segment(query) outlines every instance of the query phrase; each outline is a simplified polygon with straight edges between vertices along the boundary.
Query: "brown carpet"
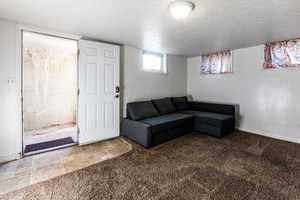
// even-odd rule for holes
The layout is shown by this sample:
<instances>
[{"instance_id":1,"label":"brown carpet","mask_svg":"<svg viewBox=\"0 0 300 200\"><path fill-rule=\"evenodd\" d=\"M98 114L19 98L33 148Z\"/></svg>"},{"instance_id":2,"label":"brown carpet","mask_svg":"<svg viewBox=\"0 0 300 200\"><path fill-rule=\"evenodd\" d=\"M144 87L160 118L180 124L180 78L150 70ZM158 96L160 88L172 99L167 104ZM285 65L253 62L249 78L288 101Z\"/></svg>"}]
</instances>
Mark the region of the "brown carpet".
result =
<instances>
[{"instance_id":1,"label":"brown carpet","mask_svg":"<svg viewBox=\"0 0 300 200\"><path fill-rule=\"evenodd\" d=\"M289 199L300 199L300 145L281 141L246 133L237 132L222 139L218 139L195 133L188 135L158 146L149 150L145 150L136 145L132 151L119 157L95 165L57 178L16 191L0 197L0 199L29 200L77 200L100 199L145 200L149 199L154 200L158 199L165 200L186 200L190 199L197 200L266 200Z\"/></svg>"}]
</instances>

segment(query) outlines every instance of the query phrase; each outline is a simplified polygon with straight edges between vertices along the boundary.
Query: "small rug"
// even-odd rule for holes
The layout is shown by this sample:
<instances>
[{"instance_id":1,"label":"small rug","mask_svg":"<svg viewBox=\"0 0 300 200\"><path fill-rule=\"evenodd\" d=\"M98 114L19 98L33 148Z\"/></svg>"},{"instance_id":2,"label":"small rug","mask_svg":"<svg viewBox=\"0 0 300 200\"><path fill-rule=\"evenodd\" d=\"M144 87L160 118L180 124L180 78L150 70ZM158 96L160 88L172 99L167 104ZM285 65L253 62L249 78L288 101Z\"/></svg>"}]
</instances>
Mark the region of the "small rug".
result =
<instances>
[{"instance_id":1,"label":"small rug","mask_svg":"<svg viewBox=\"0 0 300 200\"><path fill-rule=\"evenodd\" d=\"M24 154L33 152L57 147L66 145L71 144L75 143L74 142L72 138L73 137L69 137L65 138L54 140L51 141L38 143L34 144L26 145Z\"/></svg>"}]
</instances>

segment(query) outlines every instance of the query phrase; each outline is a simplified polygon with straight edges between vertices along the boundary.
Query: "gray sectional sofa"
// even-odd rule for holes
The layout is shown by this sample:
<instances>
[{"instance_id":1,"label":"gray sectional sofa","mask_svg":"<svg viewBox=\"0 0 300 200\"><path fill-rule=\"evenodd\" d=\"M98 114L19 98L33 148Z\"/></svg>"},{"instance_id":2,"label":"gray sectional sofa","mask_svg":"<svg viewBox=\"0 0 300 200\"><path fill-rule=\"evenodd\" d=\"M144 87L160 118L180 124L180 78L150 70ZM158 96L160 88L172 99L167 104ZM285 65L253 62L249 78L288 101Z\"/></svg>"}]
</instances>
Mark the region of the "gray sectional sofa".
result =
<instances>
[{"instance_id":1,"label":"gray sectional sofa","mask_svg":"<svg viewBox=\"0 0 300 200\"><path fill-rule=\"evenodd\" d=\"M217 137L221 137L234 131L235 129L235 106L233 105L188 101L186 97L178 97L174 98L167 98L149 101L127 103L127 117L122 120L121 135L142 145L146 148L149 148L175 138L195 131Z\"/></svg>"}]
</instances>

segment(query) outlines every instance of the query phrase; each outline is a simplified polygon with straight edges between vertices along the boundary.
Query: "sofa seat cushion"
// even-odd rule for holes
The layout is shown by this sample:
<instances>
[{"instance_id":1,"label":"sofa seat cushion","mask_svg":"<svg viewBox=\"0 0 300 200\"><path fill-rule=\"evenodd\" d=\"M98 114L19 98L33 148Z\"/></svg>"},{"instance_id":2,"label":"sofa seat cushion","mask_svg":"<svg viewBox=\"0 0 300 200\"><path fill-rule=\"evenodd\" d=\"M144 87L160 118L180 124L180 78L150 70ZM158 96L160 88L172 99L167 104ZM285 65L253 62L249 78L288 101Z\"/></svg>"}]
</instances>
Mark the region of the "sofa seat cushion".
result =
<instances>
[{"instance_id":1,"label":"sofa seat cushion","mask_svg":"<svg viewBox=\"0 0 300 200\"><path fill-rule=\"evenodd\" d=\"M193 121L193 116L188 114L180 113L174 113L170 114L154 117L141 120L141 122L151 125L152 131L152 133L156 133L182 126L184 124L188 121Z\"/></svg>"},{"instance_id":2,"label":"sofa seat cushion","mask_svg":"<svg viewBox=\"0 0 300 200\"><path fill-rule=\"evenodd\" d=\"M182 113L189 114L195 116L195 126L199 123L203 124L212 125L210 126L220 127L232 125L233 122L234 124L234 117L230 115L216 113L197 111L192 110L188 110L186 111L182 111Z\"/></svg>"}]
</instances>

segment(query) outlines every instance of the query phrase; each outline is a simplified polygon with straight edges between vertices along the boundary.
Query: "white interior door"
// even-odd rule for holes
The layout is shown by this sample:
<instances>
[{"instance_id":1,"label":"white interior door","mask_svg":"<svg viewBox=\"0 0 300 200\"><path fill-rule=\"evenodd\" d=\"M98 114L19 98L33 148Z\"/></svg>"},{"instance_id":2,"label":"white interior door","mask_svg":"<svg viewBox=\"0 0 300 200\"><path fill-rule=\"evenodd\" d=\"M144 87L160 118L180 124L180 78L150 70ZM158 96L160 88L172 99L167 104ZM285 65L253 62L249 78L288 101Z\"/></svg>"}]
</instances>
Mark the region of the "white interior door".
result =
<instances>
[{"instance_id":1,"label":"white interior door","mask_svg":"<svg viewBox=\"0 0 300 200\"><path fill-rule=\"evenodd\" d=\"M120 128L120 105L119 92L120 74L120 48L119 46L84 40L79 40L79 47L80 52L79 59L79 107L78 112L79 140L79 144L82 145L91 143L119 136Z\"/></svg>"}]
</instances>

